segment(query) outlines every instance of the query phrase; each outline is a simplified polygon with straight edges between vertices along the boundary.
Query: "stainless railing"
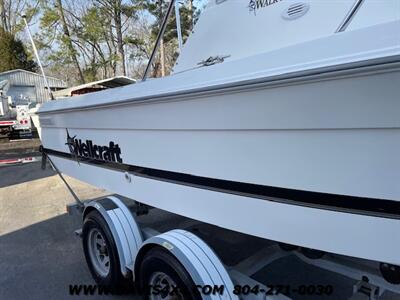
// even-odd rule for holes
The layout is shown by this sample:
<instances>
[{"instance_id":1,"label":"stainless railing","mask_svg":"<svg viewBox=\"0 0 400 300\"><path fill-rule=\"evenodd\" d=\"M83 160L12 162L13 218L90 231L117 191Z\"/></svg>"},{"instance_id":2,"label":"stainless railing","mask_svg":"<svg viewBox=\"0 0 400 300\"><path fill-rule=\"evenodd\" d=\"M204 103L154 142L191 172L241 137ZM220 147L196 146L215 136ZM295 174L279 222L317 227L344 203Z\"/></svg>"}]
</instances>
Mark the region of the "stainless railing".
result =
<instances>
[{"instance_id":1,"label":"stainless railing","mask_svg":"<svg viewBox=\"0 0 400 300\"><path fill-rule=\"evenodd\" d=\"M335 32L335 33L344 31L347 27L352 19L355 15L361 6L364 0L356 0L350 10L347 14L344 19L340 24Z\"/></svg>"}]
</instances>

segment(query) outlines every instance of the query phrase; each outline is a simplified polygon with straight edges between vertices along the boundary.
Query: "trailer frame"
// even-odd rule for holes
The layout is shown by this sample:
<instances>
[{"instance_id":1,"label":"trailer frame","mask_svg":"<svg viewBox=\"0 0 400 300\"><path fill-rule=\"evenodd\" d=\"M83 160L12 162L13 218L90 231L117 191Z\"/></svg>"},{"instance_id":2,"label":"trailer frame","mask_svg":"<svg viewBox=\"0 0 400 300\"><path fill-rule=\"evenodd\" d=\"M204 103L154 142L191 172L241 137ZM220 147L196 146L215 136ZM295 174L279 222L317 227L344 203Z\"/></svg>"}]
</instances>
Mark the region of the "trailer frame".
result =
<instances>
[{"instance_id":1,"label":"trailer frame","mask_svg":"<svg viewBox=\"0 0 400 300\"><path fill-rule=\"evenodd\" d=\"M136 220L137 216L145 214L152 208L135 201L116 195L110 196L83 202L84 208L79 204L74 203L67 206L67 210L70 215L79 213L84 221L88 213L94 210L99 211L109 225L116 241L119 255L122 262L121 267L121 274L133 281L138 280L138 266L147 252L154 247L161 247L172 253L185 267L189 274L195 278L196 287L208 289L222 285L218 281L210 283L201 279L199 268L204 262L200 264L193 263L193 261L200 258L182 249L186 247L192 249L194 245L188 243L200 244L198 252L200 256L212 257L213 270L229 279L227 284L222 284L230 293L219 295L202 294L203 299L244 299L248 300L269 299L279 299L286 300L291 299L268 285L255 280L251 277L260 270L280 259L293 255L305 263L321 269L336 273L356 281L353 287L353 295L348 299L369 299L373 300L380 299L386 290L400 295L400 286L385 281L379 273L363 260L336 255L325 255L320 258L309 258L303 253L301 248L294 247L287 249L282 245L275 243L262 249L233 266L225 266L207 242L201 239L194 234L185 230L179 229L164 232L160 232L151 227L142 228ZM236 295L232 292L236 286L257 287L260 292ZM77 236L82 236L82 229L76 230ZM183 239L177 242L177 237Z\"/></svg>"}]
</instances>

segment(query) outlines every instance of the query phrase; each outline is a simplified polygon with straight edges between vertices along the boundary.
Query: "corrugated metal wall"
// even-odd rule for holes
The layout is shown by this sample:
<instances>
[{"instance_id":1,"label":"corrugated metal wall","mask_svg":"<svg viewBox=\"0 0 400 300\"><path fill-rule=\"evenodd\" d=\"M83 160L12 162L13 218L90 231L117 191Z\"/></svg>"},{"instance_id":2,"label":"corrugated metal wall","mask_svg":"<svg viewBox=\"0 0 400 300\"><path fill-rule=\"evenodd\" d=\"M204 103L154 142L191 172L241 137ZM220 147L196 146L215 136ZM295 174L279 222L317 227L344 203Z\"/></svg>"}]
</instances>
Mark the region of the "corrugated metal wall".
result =
<instances>
[{"instance_id":1,"label":"corrugated metal wall","mask_svg":"<svg viewBox=\"0 0 400 300\"><path fill-rule=\"evenodd\" d=\"M49 100L49 95L44 81L43 76L32 72L21 70L14 70L0 73L0 81L5 80L9 80L10 86L8 94L13 97L16 92L17 94L24 93L24 87L26 87L26 96L30 98L32 97L32 88L34 88L36 96L36 99L30 99L39 103ZM66 88L67 86L64 81L51 77L47 77L47 79L51 89L59 89Z\"/></svg>"}]
</instances>

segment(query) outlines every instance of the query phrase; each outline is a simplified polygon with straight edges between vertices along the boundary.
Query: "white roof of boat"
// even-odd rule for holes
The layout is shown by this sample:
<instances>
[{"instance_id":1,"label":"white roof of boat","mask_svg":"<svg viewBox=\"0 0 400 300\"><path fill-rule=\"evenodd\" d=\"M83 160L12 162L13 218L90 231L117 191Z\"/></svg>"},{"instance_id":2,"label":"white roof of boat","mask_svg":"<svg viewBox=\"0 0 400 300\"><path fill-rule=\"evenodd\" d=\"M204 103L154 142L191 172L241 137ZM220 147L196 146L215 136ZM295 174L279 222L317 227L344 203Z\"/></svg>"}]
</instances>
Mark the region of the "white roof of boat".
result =
<instances>
[{"instance_id":1,"label":"white roof of boat","mask_svg":"<svg viewBox=\"0 0 400 300\"><path fill-rule=\"evenodd\" d=\"M100 86L108 88L112 88L119 87L135 83L136 81L135 79L125 76L115 76L117 77L108 78L92 82L87 83L80 85L68 88L53 92L53 94L56 98L60 97L64 97L71 96L71 94L75 91L91 87Z\"/></svg>"}]
</instances>

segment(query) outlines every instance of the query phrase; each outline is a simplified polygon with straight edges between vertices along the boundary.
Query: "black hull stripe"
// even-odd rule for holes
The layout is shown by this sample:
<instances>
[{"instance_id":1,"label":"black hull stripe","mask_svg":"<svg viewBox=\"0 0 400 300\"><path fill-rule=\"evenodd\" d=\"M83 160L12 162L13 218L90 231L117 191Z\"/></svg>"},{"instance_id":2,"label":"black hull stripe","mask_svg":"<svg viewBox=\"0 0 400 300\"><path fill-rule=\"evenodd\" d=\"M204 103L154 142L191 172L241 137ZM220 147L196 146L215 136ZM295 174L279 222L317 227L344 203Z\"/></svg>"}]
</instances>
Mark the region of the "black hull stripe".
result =
<instances>
[{"instance_id":1,"label":"black hull stripe","mask_svg":"<svg viewBox=\"0 0 400 300\"><path fill-rule=\"evenodd\" d=\"M72 160L77 160L81 163L93 165L113 170L128 172L138 176L161 181L165 181L188 186L255 198L282 203L343 212L395 219L400 219L400 201L342 195L291 189L247 183L197 176L181 173L150 168L120 163L110 162L90 158L76 157L72 154L44 148L43 150L46 154Z\"/></svg>"}]
</instances>

